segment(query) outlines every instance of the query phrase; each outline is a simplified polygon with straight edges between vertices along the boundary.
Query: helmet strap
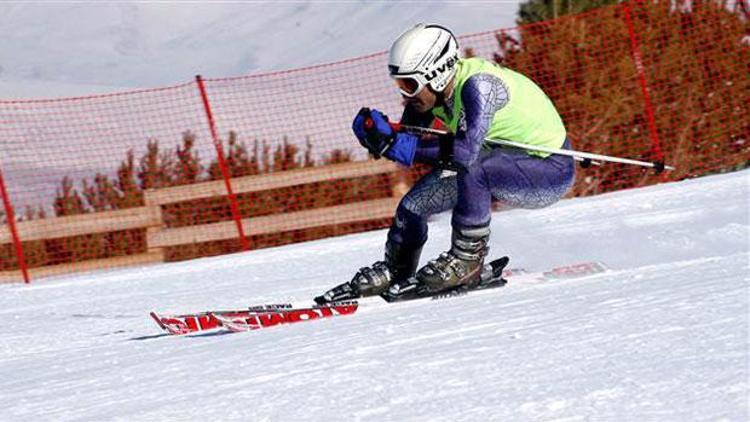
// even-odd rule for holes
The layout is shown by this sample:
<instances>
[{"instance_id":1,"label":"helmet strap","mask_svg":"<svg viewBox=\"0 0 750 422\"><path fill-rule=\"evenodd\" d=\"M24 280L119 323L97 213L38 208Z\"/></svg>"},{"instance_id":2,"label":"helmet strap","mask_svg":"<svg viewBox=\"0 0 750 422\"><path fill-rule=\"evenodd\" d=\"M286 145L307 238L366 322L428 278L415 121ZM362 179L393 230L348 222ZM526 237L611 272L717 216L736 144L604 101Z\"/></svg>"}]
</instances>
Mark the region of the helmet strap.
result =
<instances>
[{"instance_id":1,"label":"helmet strap","mask_svg":"<svg viewBox=\"0 0 750 422\"><path fill-rule=\"evenodd\" d=\"M441 106L445 107L448 105L446 100L446 96L444 92L438 92L440 93L436 93L437 101L435 102Z\"/></svg>"},{"instance_id":2,"label":"helmet strap","mask_svg":"<svg viewBox=\"0 0 750 422\"><path fill-rule=\"evenodd\" d=\"M436 101L436 105L443 106L447 105L446 99L448 95L446 95L446 91L450 90L450 95L452 95L455 87L454 80L455 82L455 75L447 85L443 91L436 91L428 84L426 88L430 89L431 92L435 95L437 99Z\"/></svg>"},{"instance_id":3,"label":"helmet strap","mask_svg":"<svg viewBox=\"0 0 750 422\"><path fill-rule=\"evenodd\" d=\"M454 74L449 82L447 83L445 88L442 93L444 97L446 96L445 91L450 91L449 95L452 95L455 88L455 78L456 78L455 74Z\"/></svg>"}]
</instances>

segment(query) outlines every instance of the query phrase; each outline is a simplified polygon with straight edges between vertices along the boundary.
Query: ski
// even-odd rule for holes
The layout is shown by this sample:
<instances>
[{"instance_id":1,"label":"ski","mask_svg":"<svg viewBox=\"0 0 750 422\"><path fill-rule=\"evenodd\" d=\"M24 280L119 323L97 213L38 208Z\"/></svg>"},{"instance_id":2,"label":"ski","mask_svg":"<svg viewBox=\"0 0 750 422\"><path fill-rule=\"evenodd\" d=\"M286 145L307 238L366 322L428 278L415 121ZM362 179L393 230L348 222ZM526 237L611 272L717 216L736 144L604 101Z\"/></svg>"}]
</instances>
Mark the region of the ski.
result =
<instances>
[{"instance_id":1,"label":"ski","mask_svg":"<svg viewBox=\"0 0 750 422\"><path fill-rule=\"evenodd\" d=\"M250 311L246 309L244 310L234 310L224 311L202 312L189 314L167 315L160 315L152 311L150 315L156 322L159 327L166 332L173 335L182 335L202 331L217 329L222 327L220 321L214 316L218 315L237 316L247 315Z\"/></svg>"},{"instance_id":2,"label":"ski","mask_svg":"<svg viewBox=\"0 0 750 422\"><path fill-rule=\"evenodd\" d=\"M160 328L171 335L183 335L225 328L231 331L246 331L269 327L278 325L356 313L359 304L355 301L333 303L327 305L301 306L289 303L281 304L271 304L251 306L245 309L220 311L208 311L189 314L167 315L160 315L154 312L149 313Z\"/></svg>"},{"instance_id":3,"label":"ski","mask_svg":"<svg viewBox=\"0 0 750 422\"><path fill-rule=\"evenodd\" d=\"M169 334L178 336L222 329L234 332L245 331L254 331L271 327L353 314L364 305L371 306L377 303L387 306L387 302L396 302L426 299L436 300L447 299L505 286L509 281L515 285L540 284L580 278L605 272L609 269L601 262L585 262L571 265L556 267L546 271L532 272L522 268L505 268L508 259L504 257L493 261L485 267L481 282L472 288L459 287L439 292L425 293L408 297L400 297L390 301L384 296L385 302L376 297L314 305L303 303L266 304L253 306L243 309L212 311L182 314L159 314L151 311L150 315L161 329Z\"/></svg>"},{"instance_id":4,"label":"ski","mask_svg":"<svg viewBox=\"0 0 750 422\"><path fill-rule=\"evenodd\" d=\"M221 323L224 327L233 332L248 331L252 331L276 326L284 324L289 324L354 314L360 305L355 301L348 302L341 302L328 305L318 305L307 308L284 307L275 309L266 309L256 312L252 311L245 315L217 314L212 314L213 317Z\"/></svg>"},{"instance_id":5,"label":"ski","mask_svg":"<svg viewBox=\"0 0 750 422\"><path fill-rule=\"evenodd\" d=\"M419 294L402 296L394 295L391 290L399 290L400 286L392 289L382 295L387 302L399 302L426 299L436 300L445 299L466 295L470 293L493 289L504 286L510 281L515 285L528 285L548 283L570 279L575 279L593 275L607 271L608 267L600 262L594 261L556 267L547 271L531 272L522 268L504 268L507 264L506 257L491 261L485 269L481 280L478 285L471 287L461 286L438 292L423 292ZM388 297L390 293L394 297Z\"/></svg>"}]
</instances>

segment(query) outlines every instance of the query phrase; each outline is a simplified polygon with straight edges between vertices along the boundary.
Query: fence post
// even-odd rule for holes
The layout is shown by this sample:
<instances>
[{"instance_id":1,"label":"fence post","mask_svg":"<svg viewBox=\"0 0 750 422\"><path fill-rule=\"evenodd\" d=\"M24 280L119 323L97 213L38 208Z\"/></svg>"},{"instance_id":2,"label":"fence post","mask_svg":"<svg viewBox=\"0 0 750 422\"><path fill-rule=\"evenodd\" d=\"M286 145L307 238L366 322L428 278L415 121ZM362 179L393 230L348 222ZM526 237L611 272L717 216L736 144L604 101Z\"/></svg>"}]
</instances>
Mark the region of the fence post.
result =
<instances>
[{"instance_id":1,"label":"fence post","mask_svg":"<svg viewBox=\"0 0 750 422\"><path fill-rule=\"evenodd\" d=\"M30 283L30 279L24 253L23 247L17 230L14 212L5 184L2 172L0 168L0 192L4 205L8 225L11 232L20 270L22 274L25 283Z\"/></svg>"},{"instance_id":2,"label":"fence post","mask_svg":"<svg viewBox=\"0 0 750 422\"><path fill-rule=\"evenodd\" d=\"M219 138L210 105L204 82L201 75L196 75L196 81L200 92L207 118L211 135L217 152L217 157L226 188L233 218L236 223L242 249L249 250L250 248L249 242L245 236L237 198L232 189L229 170L224 156L222 144Z\"/></svg>"},{"instance_id":3,"label":"fence post","mask_svg":"<svg viewBox=\"0 0 750 422\"><path fill-rule=\"evenodd\" d=\"M162 263L166 260L166 252L165 248L155 248L149 245L149 239L153 236L162 231L165 227L161 204L153 200L153 195L154 189L146 189L143 193L144 201L144 205L148 208L148 212L159 221L159 226L147 227L146 230L147 235L146 240L147 253L158 254Z\"/></svg>"},{"instance_id":4,"label":"fence post","mask_svg":"<svg viewBox=\"0 0 750 422\"><path fill-rule=\"evenodd\" d=\"M629 1L624 1L622 5L624 13L624 19L628 30L632 54L644 99L644 104L647 116L649 134L651 139L653 153L656 155L655 161L663 161L663 153L660 147L660 142L656 126L654 109L651 101L642 58L639 47L639 43L636 36L634 23L632 17L632 13Z\"/></svg>"}]
</instances>

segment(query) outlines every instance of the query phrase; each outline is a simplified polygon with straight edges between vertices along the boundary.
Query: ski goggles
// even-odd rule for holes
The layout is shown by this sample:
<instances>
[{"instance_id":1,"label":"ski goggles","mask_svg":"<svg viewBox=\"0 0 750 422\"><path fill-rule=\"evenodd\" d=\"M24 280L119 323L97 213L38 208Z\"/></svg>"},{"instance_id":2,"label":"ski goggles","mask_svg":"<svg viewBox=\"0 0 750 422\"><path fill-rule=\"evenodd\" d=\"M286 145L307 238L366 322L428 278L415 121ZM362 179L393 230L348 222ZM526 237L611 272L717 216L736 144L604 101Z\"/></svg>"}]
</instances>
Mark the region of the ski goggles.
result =
<instances>
[{"instance_id":1,"label":"ski goggles","mask_svg":"<svg viewBox=\"0 0 750 422\"><path fill-rule=\"evenodd\" d=\"M400 93L404 96L410 98L414 97L420 93L424 88L426 86L426 82L424 81L415 74L413 75L392 75L396 84L399 89Z\"/></svg>"}]
</instances>

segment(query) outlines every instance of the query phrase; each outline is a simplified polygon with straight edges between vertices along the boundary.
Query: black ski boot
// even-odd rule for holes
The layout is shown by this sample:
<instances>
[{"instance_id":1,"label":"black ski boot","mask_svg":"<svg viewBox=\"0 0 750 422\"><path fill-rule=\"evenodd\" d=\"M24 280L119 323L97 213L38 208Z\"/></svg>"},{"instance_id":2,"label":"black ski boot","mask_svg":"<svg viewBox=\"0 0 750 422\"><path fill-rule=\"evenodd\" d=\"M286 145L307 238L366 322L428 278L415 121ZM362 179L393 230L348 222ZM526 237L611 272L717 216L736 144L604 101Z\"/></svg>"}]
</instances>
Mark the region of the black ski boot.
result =
<instances>
[{"instance_id":1,"label":"black ski boot","mask_svg":"<svg viewBox=\"0 0 750 422\"><path fill-rule=\"evenodd\" d=\"M417 268L422 247L414 248L405 248L403 245L387 240L384 260L375 262L372 266L361 268L350 281L337 286L314 299L316 303L321 304L356 299L361 297L378 295L386 291L392 283L407 279L413 276Z\"/></svg>"},{"instance_id":2,"label":"black ski boot","mask_svg":"<svg viewBox=\"0 0 750 422\"><path fill-rule=\"evenodd\" d=\"M454 227L452 237L452 246L450 250L441 254L438 258L430 262L418 271L416 277L419 283L429 292L437 292L460 286L473 287L480 282L485 258L489 249L488 244L490 233L489 225L480 227L466 228Z\"/></svg>"}]
</instances>

